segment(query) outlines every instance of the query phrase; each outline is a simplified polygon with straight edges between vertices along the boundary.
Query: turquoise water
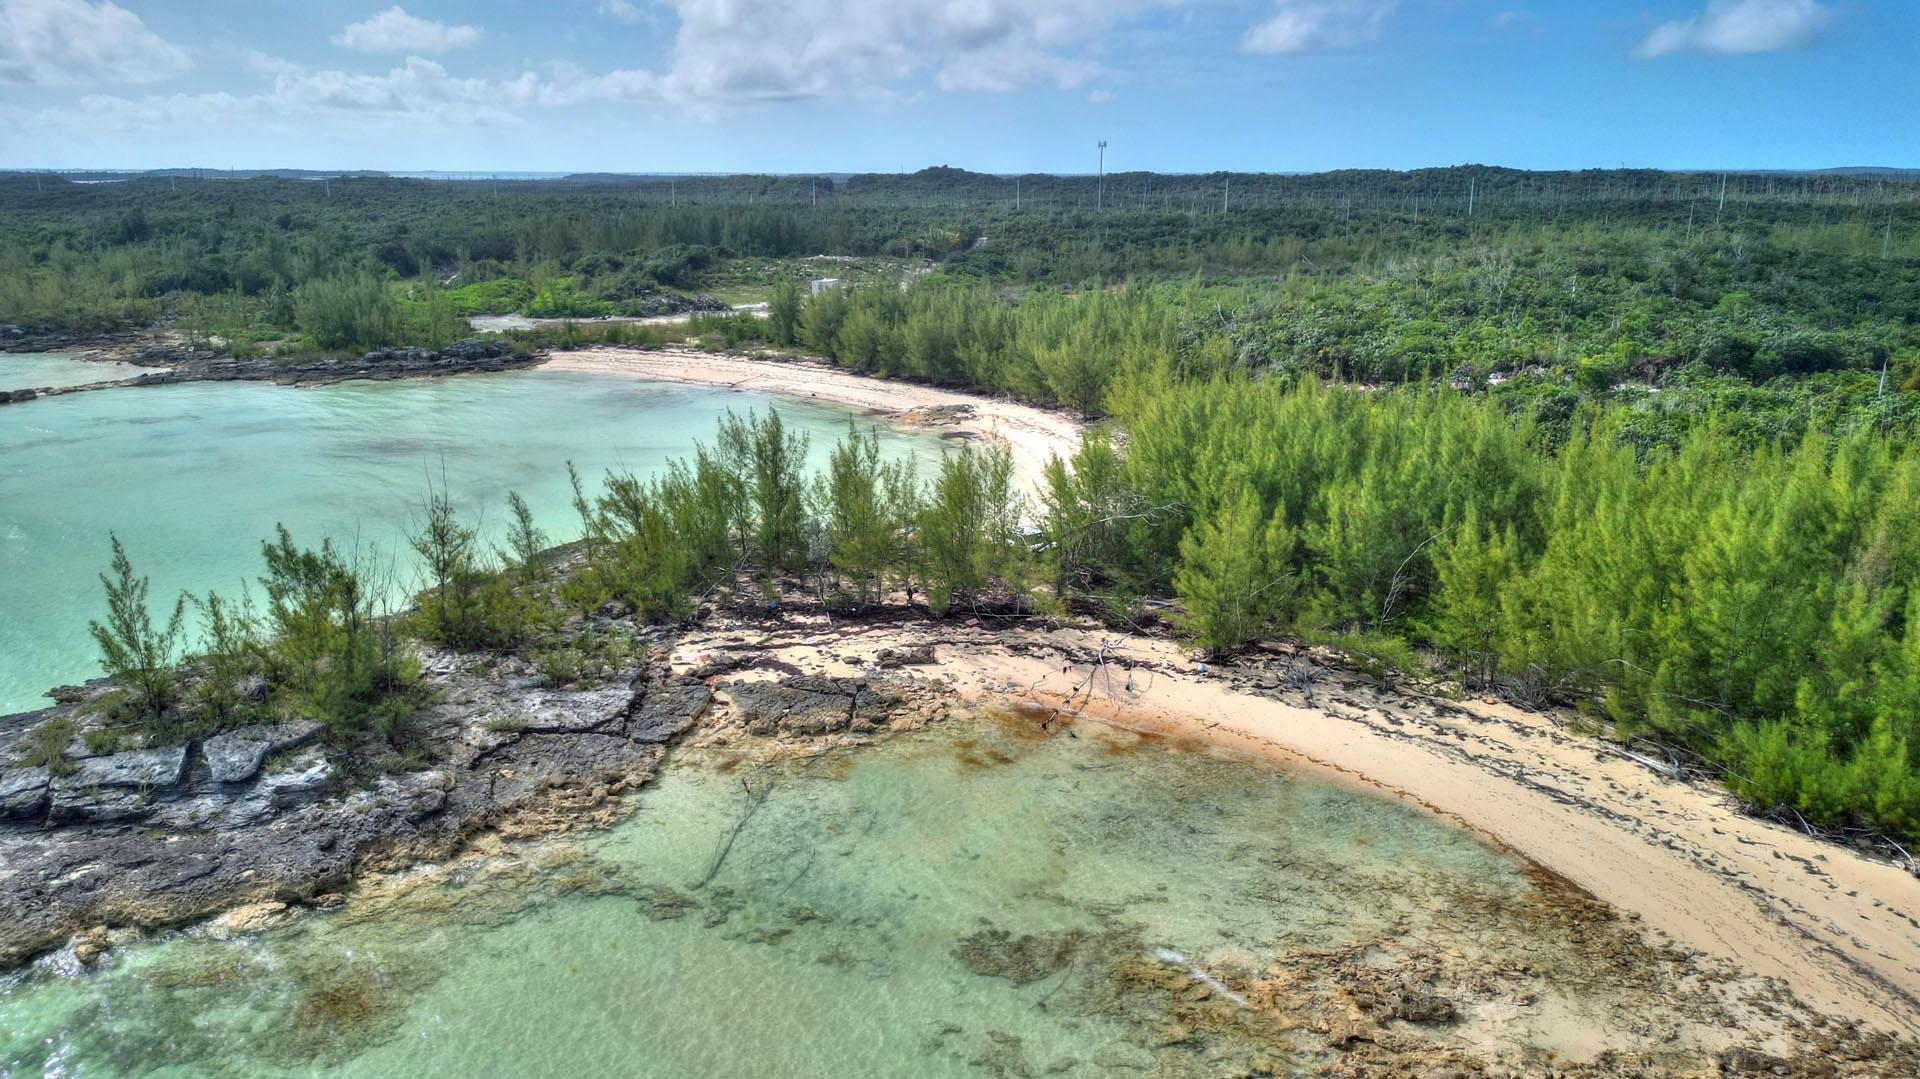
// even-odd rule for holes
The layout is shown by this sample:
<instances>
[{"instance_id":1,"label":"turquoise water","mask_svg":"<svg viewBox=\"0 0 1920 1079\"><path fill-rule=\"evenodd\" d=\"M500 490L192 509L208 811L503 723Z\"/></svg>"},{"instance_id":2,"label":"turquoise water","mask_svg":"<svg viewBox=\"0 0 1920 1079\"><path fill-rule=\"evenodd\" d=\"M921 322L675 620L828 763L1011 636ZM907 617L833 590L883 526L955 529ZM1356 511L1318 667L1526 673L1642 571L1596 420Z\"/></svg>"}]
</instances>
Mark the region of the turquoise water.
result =
<instances>
[{"instance_id":1,"label":"turquoise water","mask_svg":"<svg viewBox=\"0 0 1920 1079\"><path fill-rule=\"evenodd\" d=\"M206 383L87 392L0 408L0 671L0 714L41 706L46 688L98 675L86 620L104 614L97 574L109 563L109 531L121 536L138 572L151 576L156 609L182 589L234 593L259 572L259 544L283 521L298 541L317 546L322 536L371 549L410 583L413 575L401 541L429 479L444 478L460 506L496 536L504 523L506 494L518 489L555 542L578 535L564 470L571 458L591 487L614 466L646 473L712 439L715 420L727 409L765 408L771 398L743 392L536 370L450 379L350 383L305 390L260 384ZM791 424L809 432L818 461L844 430L848 413L811 403L775 401ZM938 441L930 437L883 431L884 450L938 460Z\"/></svg>"},{"instance_id":2,"label":"turquoise water","mask_svg":"<svg viewBox=\"0 0 1920 1079\"><path fill-rule=\"evenodd\" d=\"M64 975L55 961L0 985L0 1072L73 1076L766 1076L833 1077L1152 1074L1239 1075L1256 1056L1290 1070L1313 1062L1294 1021L1200 990L1172 952L1242 993L1279 953L1373 941L1386 934L1481 955L1483 935L1544 933L1521 918L1445 922L1450 907L1486 911L1521 902L1530 890L1518 862L1406 807L1213 754L1180 752L1095 728L1049 738L989 720L970 720L807 761L754 765L683 751L626 821L600 833L486 852L250 937L216 941L204 930L115 949L95 972ZM749 787L767 796L749 816Z\"/></svg>"},{"instance_id":3,"label":"turquoise water","mask_svg":"<svg viewBox=\"0 0 1920 1079\"><path fill-rule=\"evenodd\" d=\"M36 389L71 386L130 377L151 369L126 364L82 362L60 354L42 353L0 353L0 391L29 388Z\"/></svg>"}]
</instances>

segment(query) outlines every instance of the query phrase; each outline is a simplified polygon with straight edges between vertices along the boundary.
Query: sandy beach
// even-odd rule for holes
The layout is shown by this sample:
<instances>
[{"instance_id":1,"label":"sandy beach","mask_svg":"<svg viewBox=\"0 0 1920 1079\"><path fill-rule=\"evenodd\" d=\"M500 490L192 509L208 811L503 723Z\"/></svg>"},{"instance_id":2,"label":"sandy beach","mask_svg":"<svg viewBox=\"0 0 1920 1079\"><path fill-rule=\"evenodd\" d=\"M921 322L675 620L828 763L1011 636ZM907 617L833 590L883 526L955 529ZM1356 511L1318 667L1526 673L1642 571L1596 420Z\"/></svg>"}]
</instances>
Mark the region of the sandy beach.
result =
<instances>
[{"instance_id":1,"label":"sandy beach","mask_svg":"<svg viewBox=\"0 0 1920 1079\"><path fill-rule=\"evenodd\" d=\"M1570 731L1571 713L1531 713L1497 703L1444 701L1395 690L1338 668L1294 661L1312 674L1311 697L1275 678L1272 664L1216 665L1203 673L1175 641L1093 634L1085 629L998 631L955 627L955 643L940 650L937 671L970 697L1023 700L1139 730L1192 738L1324 771L1424 806L1560 874L1673 943L1789 983L1807 1004L1887 1030L1920 1035L1920 880L1905 869L1742 814L1728 793L1713 784L1671 779L1599 739ZM719 385L847 404L909 425L920 410L946 409L953 429L1006 443L1031 484L1050 455L1072 452L1080 426L1064 416L1024 405L908 383L868 379L820 362L766 360L698 351L601 348L554 354L550 368ZM792 653L799 666L850 672L848 664L815 655L825 643L776 633L762 640L728 645ZM832 644L836 655L866 655L917 635L877 629Z\"/></svg>"},{"instance_id":2,"label":"sandy beach","mask_svg":"<svg viewBox=\"0 0 1920 1079\"><path fill-rule=\"evenodd\" d=\"M548 369L597 373L745 389L855 407L900 426L935 428L995 441L1006 446L1028 490L1037 490L1044 465L1053 455L1070 456L1079 444L1081 425L1063 415L1016 402L911 383L867 378L820 361L774 360L680 348L643 350L602 347L554 353L544 366Z\"/></svg>"},{"instance_id":3,"label":"sandy beach","mask_svg":"<svg viewBox=\"0 0 1920 1079\"><path fill-rule=\"evenodd\" d=\"M1423 697L1311 659L1268 653L1202 669L1177 642L1099 633L1086 628L997 629L910 621L845 629L790 624L761 633L692 631L676 644L675 666L719 653L751 654L769 665L842 676L859 674L882 648L908 648L936 637L935 664L920 669L973 700L1122 726L1149 735L1254 754L1420 805L1565 878L1637 922L1651 941L1726 963L1791 990L1805 1006L1910 1037L1920 1032L1920 884L1901 868L1741 814L1726 792L1710 785L1676 781L1621 755L1607 741L1569 732L1566 715Z\"/></svg>"}]
</instances>

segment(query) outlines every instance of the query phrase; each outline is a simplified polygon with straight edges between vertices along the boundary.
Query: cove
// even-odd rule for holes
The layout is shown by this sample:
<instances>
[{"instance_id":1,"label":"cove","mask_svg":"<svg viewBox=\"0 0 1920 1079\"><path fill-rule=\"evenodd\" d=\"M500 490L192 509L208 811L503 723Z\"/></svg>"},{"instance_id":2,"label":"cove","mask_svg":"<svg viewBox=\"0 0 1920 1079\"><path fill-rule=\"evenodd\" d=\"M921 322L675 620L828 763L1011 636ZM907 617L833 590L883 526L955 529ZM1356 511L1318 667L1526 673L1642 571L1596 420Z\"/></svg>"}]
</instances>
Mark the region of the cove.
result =
<instances>
[{"instance_id":1,"label":"cove","mask_svg":"<svg viewBox=\"0 0 1920 1079\"><path fill-rule=\"evenodd\" d=\"M1279 954L1319 971L1337 953L1391 985L1406 946L1452 954L1513 964L1571 953L1563 927L1540 917L1520 862L1408 807L1251 762L1170 747L1094 726L1051 738L998 718L964 718L862 747L771 760L724 749L680 750L625 820L601 832L507 845L493 841L450 865L370 882L342 907L225 940L207 927L118 948L91 973L56 955L0 984L0 1071L73 1075L575 1076L791 1075L825 1077L1288 1073L1321 1060L1312 999L1278 1010L1256 978ZM1561 987L1585 1004L1597 991L1584 971Z\"/></svg>"},{"instance_id":2,"label":"cove","mask_svg":"<svg viewBox=\"0 0 1920 1079\"><path fill-rule=\"evenodd\" d=\"M86 392L0 408L0 688L0 714L38 707L48 687L99 675L86 621L104 613L98 575L108 565L110 532L120 535L139 573L150 576L156 618L163 618L178 591L237 593L260 572L259 546L282 521L302 544L317 545L324 536L363 554L408 588L417 582L403 538L429 481L445 481L459 507L491 538L502 533L507 492L519 490L553 543L578 535L564 466L571 459L592 492L610 467L648 474L711 438L723 412L776 405L791 425L809 434L816 467L845 429L849 411L740 391L531 370L445 379L346 383L307 389L248 383L198 383ZM882 428L883 453L917 455L926 475L939 457L938 439Z\"/></svg>"},{"instance_id":3,"label":"cove","mask_svg":"<svg viewBox=\"0 0 1920 1079\"><path fill-rule=\"evenodd\" d=\"M0 353L0 391L65 387L132 377L151 369L129 364L81 361L57 353Z\"/></svg>"}]
</instances>

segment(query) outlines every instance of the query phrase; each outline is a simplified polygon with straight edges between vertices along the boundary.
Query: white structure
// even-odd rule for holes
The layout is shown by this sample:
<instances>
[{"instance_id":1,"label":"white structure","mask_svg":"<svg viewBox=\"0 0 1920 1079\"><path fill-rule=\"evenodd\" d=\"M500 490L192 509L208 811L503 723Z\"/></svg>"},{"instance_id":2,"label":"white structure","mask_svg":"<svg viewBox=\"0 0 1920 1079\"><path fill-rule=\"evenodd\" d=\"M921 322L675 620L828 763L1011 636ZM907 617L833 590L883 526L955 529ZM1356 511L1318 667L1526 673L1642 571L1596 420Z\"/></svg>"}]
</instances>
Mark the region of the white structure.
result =
<instances>
[{"instance_id":1,"label":"white structure","mask_svg":"<svg viewBox=\"0 0 1920 1079\"><path fill-rule=\"evenodd\" d=\"M839 288L843 285L840 278L817 278L810 282L811 295L817 297L827 290Z\"/></svg>"}]
</instances>

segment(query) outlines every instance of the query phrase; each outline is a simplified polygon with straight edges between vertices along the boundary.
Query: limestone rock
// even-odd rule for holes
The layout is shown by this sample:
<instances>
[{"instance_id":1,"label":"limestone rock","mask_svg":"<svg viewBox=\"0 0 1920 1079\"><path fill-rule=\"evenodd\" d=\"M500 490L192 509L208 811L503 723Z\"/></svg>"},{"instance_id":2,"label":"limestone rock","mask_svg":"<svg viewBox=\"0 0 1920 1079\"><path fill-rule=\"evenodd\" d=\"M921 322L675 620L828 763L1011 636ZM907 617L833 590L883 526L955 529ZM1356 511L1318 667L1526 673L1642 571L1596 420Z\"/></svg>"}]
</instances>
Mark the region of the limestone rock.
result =
<instances>
[{"instance_id":1,"label":"limestone rock","mask_svg":"<svg viewBox=\"0 0 1920 1079\"><path fill-rule=\"evenodd\" d=\"M74 935L72 944L74 957L82 965L91 966L108 950L111 944L110 934L106 926L96 926Z\"/></svg>"},{"instance_id":2,"label":"limestone rock","mask_svg":"<svg viewBox=\"0 0 1920 1079\"><path fill-rule=\"evenodd\" d=\"M240 906L228 911L216 919L215 926L220 935L233 935L256 932L269 927L282 919L289 908L285 902L268 901Z\"/></svg>"},{"instance_id":3,"label":"limestone rock","mask_svg":"<svg viewBox=\"0 0 1920 1079\"><path fill-rule=\"evenodd\" d=\"M179 746L128 751L104 756L85 758L77 762L77 771L56 781L55 786L71 788L120 786L143 787L170 787L179 785L184 778L187 746Z\"/></svg>"},{"instance_id":4,"label":"limestone rock","mask_svg":"<svg viewBox=\"0 0 1920 1079\"><path fill-rule=\"evenodd\" d=\"M229 732L207 739L202 746L213 781L220 783L238 783L251 779L257 774L269 754L303 745L318 735L323 725L313 721L295 721L264 727L246 728Z\"/></svg>"},{"instance_id":5,"label":"limestone rock","mask_svg":"<svg viewBox=\"0 0 1920 1079\"><path fill-rule=\"evenodd\" d=\"M112 821L141 816L150 811L156 798L163 797L184 780L186 746L155 748L80 759L73 773L50 780L50 815L57 820Z\"/></svg>"},{"instance_id":6,"label":"limestone rock","mask_svg":"<svg viewBox=\"0 0 1920 1079\"><path fill-rule=\"evenodd\" d=\"M625 717L635 695L628 688L615 688L573 692L559 691L539 691L529 695L523 708L528 718L524 731L530 733L578 733L598 729L614 723Z\"/></svg>"},{"instance_id":7,"label":"limestone rock","mask_svg":"<svg viewBox=\"0 0 1920 1079\"><path fill-rule=\"evenodd\" d=\"M627 732L632 741L647 744L662 744L691 728L706 711L713 697L712 691L706 685L696 682L688 685L661 687L650 691L630 720Z\"/></svg>"},{"instance_id":8,"label":"limestone rock","mask_svg":"<svg viewBox=\"0 0 1920 1079\"><path fill-rule=\"evenodd\" d=\"M769 735L777 732L815 736L837 730L871 730L899 705L899 697L870 688L862 679L840 680L818 676L794 676L775 682L738 682L726 686L734 706L751 734Z\"/></svg>"},{"instance_id":9,"label":"limestone rock","mask_svg":"<svg viewBox=\"0 0 1920 1079\"><path fill-rule=\"evenodd\" d=\"M47 768L16 768L0 770L0 817L24 818L38 815L44 811L48 801L51 776Z\"/></svg>"},{"instance_id":10,"label":"limestone rock","mask_svg":"<svg viewBox=\"0 0 1920 1079\"><path fill-rule=\"evenodd\" d=\"M332 787L333 765L321 753L310 747L298 754L287 769L267 774L259 780L259 789L271 806L282 807L295 805L320 797Z\"/></svg>"},{"instance_id":11,"label":"limestone rock","mask_svg":"<svg viewBox=\"0 0 1920 1079\"><path fill-rule=\"evenodd\" d=\"M875 664L882 669L895 669L909 665L930 665L937 662L933 644L923 644L899 649L883 648L875 654Z\"/></svg>"}]
</instances>

